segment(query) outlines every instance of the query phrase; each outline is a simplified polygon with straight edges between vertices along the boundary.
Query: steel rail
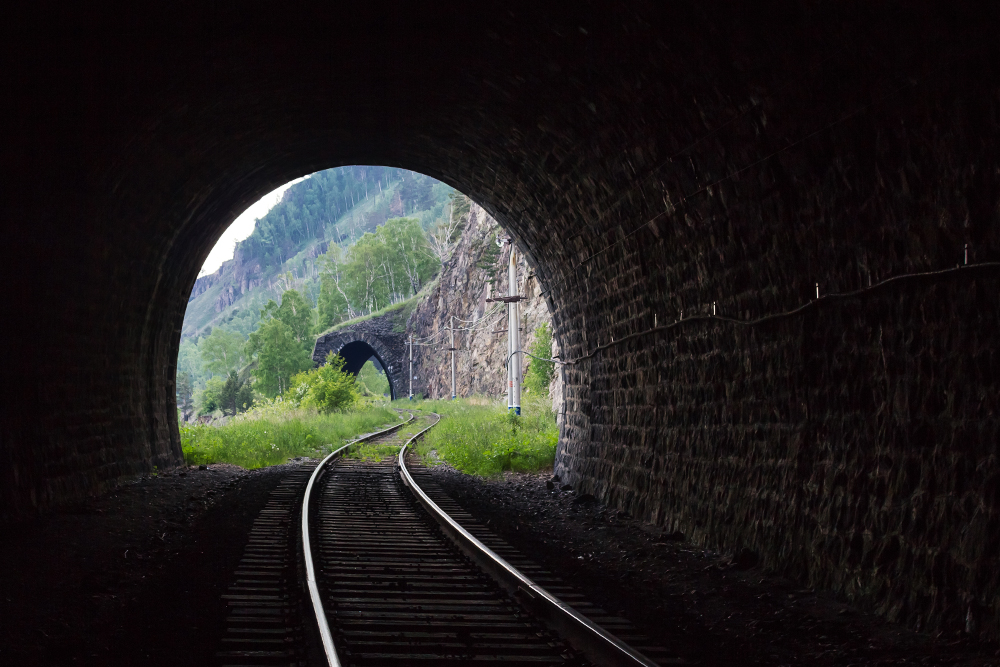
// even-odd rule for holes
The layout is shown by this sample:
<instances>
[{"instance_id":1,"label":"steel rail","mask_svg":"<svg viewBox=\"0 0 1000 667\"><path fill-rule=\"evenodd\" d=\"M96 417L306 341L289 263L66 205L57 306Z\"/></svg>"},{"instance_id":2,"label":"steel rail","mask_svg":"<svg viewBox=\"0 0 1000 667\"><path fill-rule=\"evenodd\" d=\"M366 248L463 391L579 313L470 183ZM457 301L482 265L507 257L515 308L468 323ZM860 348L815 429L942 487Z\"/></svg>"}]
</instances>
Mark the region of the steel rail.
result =
<instances>
[{"instance_id":1,"label":"steel rail","mask_svg":"<svg viewBox=\"0 0 1000 667\"><path fill-rule=\"evenodd\" d=\"M309 527L309 509L311 494L314 484L327 464L353 445L373 439L393 432L412 422L415 417L411 411L409 419L398 424L347 443L328 455L317 465L309 479L302 502L301 523L303 554L305 563L307 585L322 643L329 667L341 667L321 599L317 583L312 555Z\"/></svg>"},{"instance_id":2,"label":"steel rail","mask_svg":"<svg viewBox=\"0 0 1000 667\"><path fill-rule=\"evenodd\" d=\"M431 514L449 537L479 566L513 594L541 620L567 640L595 664L613 667L659 667L656 663L602 628L538 585L481 542L442 510L419 486L406 468L405 455L407 447L420 436L440 421L440 415L438 421L415 435L402 446L398 458L399 471L403 482L409 487L423 507Z\"/></svg>"}]
</instances>

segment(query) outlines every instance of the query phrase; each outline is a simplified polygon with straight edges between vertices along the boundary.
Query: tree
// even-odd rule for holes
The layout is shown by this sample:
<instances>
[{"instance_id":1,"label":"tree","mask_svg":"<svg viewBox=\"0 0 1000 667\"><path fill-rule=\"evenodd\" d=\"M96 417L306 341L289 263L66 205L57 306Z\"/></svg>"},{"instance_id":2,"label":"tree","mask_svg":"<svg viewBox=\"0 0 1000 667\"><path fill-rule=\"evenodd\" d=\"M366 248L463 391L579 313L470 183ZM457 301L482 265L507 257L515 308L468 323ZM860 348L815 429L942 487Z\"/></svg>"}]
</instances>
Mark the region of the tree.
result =
<instances>
[{"instance_id":1,"label":"tree","mask_svg":"<svg viewBox=\"0 0 1000 667\"><path fill-rule=\"evenodd\" d=\"M244 364L243 351L245 341L243 337L238 334L216 327L207 338L203 339L198 347L204 368L211 374L224 376L233 370L237 370Z\"/></svg>"},{"instance_id":2,"label":"tree","mask_svg":"<svg viewBox=\"0 0 1000 667\"><path fill-rule=\"evenodd\" d=\"M440 263L433 255L417 218L395 218L378 227L375 233L365 233L348 251L344 271L344 290L351 304L361 310L374 311L403 299L418 291L423 283L434 274Z\"/></svg>"},{"instance_id":3,"label":"tree","mask_svg":"<svg viewBox=\"0 0 1000 667\"><path fill-rule=\"evenodd\" d=\"M323 366L309 371L297 374L292 380L290 388L286 393L286 398L304 407L315 407L322 413L328 413L345 409L353 405L361 396L354 376L343 370L345 359L331 352Z\"/></svg>"},{"instance_id":4,"label":"tree","mask_svg":"<svg viewBox=\"0 0 1000 667\"><path fill-rule=\"evenodd\" d=\"M384 248L378 237L368 231L348 250L345 271L345 290L351 302L360 310L372 312L390 303L390 286L386 279L384 263Z\"/></svg>"},{"instance_id":5,"label":"tree","mask_svg":"<svg viewBox=\"0 0 1000 667\"><path fill-rule=\"evenodd\" d=\"M216 377L212 377L207 380L205 388L198 393L196 399L197 413L200 415L208 415L220 409L219 398L225 385L224 381L220 378Z\"/></svg>"},{"instance_id":6,"label":"tree","mask_svg":"<svg viewBox=\"0 0 1000 667\"><path fill-rule=\"evenodd\" d=\"M387 221L380 229L382 241L386 247L390 264L404 274L413 295L417 293L424 282L433 275L440 265L440 261L434 257L418 218L397 218Z\"/></svg>"},{"instance_id":7,"label":"tree","mask_svg":"<svg viewBox=\"0 0 1000 667\"><path fill-rule=\"evenodd\" d=\"M546 392L554 376L555 362L542 360L551 358L552 342L551 332L547 323L543 323L535 329L535 339L529 350L531 354L542 359L530 357L529 367L525 376L525 385L532 393L541 393Z\"/></svg>"},{"instance_id":8,"label":"tree","mask_svg":"<svg viewBox=\"0 0 1000 667\"><path fill-rule=\"evenodd\" d=\"M279 320L289 327L296 342L310 353L313 341L311 336L313 315L312 309L309 303L297 290L288 289L282 293L280 305L271 298L260 312L262 320L270 318ZM289 282L291 277L286 277Z\"/></svg>"},{"instance_id":9,"label":"tree","mask_svg":"<svg viewBox=\"0 0 1000 667\"><path fill-rule=\"evenodd\" d=\"M318 331L322 331L351 316L349 301L341 285L343 277L342 251L335 243L331 243L327 252L316 259L320 272L320 290L317 307L318 321L317 327Z\"/></svg>"},{"instance_id":10,"label":"tree","mask_svg":"<svg viewBox=\"0 0 1000 667\"><path fill-rule=\"evenodd\" d=\"M233 371L229 373L225 383L219 392L217 398L218 407L226 414L235 415L248 409L253 403L253 394L249 383L240 379L237 372Z\"/></svg>"},{"instance_id":11,"label":"tree","mask_svg":"<svg viewBox=\"0 0 1000 667\"><path fill-rule=\"evenodd\" d=\"M310 303L297 290L289 289L282 294L281 305L277 310L276 317L286 324L293 330L296 340L311 352L313 341L311 336L313 316L313 310Z\"/></svg>"},{"instance_id":12,"label":"tree","mask_svg":"<svg viewBox=\"0 0 1000 667\"><path fill-rule=\"evenodd\" d=\"M177 374L176 386L177 406L181 413L182 417L186 419L191 412L193 407L192 401L193 395L193 387L190 373L186 371L182 371Z\"/></svg>"},{"instance_id":13,"label":"tree","mask_svg":"<svg viewBox=\"0 0 1000 667\"><path fill-rule=\"evenodd\" d=\"M256 358L257 365L252 374L256 381L256 388L266 396L273 397L285 392L293 375L307 369L313 364L300 342L296 339L294 330L281 320L274 317L266 317L256 332L251 333L247 345L247 355Z\"/></svg>"},{"instance_id":14,"label":"tree","mask_svg":"<svg viewBox=\"0 0 1000 667\"><path fill-rule=\"evenodd\" d=\"M448 215L444 221L438 223L428 236L428 242L430 250L435 257L442 263L448 259L451 255L464 227L463 215L469 212L468 198L463 196L452 193L449 197L449 202L447 207Z\"/></svg>"}]
</instances>

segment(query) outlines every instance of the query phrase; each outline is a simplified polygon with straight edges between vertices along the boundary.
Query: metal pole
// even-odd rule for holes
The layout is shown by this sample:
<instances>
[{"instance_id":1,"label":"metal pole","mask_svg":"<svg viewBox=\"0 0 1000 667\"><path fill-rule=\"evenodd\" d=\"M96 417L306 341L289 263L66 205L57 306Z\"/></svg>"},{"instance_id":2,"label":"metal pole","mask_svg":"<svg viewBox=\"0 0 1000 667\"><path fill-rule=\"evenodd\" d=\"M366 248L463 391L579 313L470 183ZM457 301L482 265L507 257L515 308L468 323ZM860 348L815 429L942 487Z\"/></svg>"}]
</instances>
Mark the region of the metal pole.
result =
<instances>
[{"instance_id":1,"label":"metal pole","mask_svg":"<svg viewBox=\"0 0 1000 667\"><path fill-rule=\"evenodd\" d=\"M521 379L519 351L520 347L518 303L515 298L508 305L509 339L510 343L509 360L509 392L510 408L514 410L515 414L520 415L520 383ZM517 297L516 252L512 242L508 270L508 296Z\"/></svg>"},{"instance_id":2,"label":"metal pole","mask_svg":"<svg viewBox=\"0 0 1000 667\"><path fill-rule=\"evenodd\" d=\"M455 351L454 328L454 315L451 318L450 340L451 354L451 377L452 399L453 401L456 397L456 366Z\"/></svg>"},{"instance_id":3,"label":"metal pole","mask_svg":"<svg viewBox=\"0 0 1000 667\"><path fill-rule=\"evenodd\" d=\"M412 333L409 338L409 400L413 400L412 382L413 376L413 348Z\"/></svg>"},{"instance_id":4,"label":"metal pole","mask_svg":"<svg viewBox=\"0 0 1000 667\"><path fill-rule=\"evenodd\" d=\"M513 410L512 389L511 360L512 354L512 339L510 317L510 313L511 303L507 303L508 311L508 353L506 359L507 383L507 401L508 411ZM508 289L508 294L512 294L511 289ZM513 253L513 246L510 252Z\"/></svg>"}]
</instances>

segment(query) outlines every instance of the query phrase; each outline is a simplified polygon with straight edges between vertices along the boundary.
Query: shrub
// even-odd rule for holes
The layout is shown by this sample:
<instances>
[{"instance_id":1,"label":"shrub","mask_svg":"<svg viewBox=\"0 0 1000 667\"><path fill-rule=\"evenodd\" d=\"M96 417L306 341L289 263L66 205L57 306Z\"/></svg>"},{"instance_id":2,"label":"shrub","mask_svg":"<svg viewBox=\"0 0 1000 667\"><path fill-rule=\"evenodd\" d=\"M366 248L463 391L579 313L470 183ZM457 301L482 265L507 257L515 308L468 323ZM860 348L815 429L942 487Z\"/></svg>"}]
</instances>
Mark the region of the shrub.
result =
<instances>
[{"instance_id":1,"label":"shrub","mask_svg":"<svg viewBox=\"0 0 1000 667\"><path fill-rule=\"evenodd\" d=\"M360 392L354 376L344 371L343 366L345 362L343 358L330 352L325 365L318 368L296 374L292 380L284 398L302 407L315 408L321 413L326 414L347 409L353 406L360 399Z\"/></svg>"},{"instance_id":2,"label":"shrub","mask_svg":"<svg viewBox=\"0 0 1000 667\"><path fill-rule=\"evenodd\" d=\"M535 339L529 350L533 357L528 357L529 364L525 379L525 386L531 393L538 394L547 393L550 384L554 376L555 363L551 361L545 361L535 357L550 358L552 349L552 337L548 324L544 323L535 329Z\"/></svg>"}]
</instances>

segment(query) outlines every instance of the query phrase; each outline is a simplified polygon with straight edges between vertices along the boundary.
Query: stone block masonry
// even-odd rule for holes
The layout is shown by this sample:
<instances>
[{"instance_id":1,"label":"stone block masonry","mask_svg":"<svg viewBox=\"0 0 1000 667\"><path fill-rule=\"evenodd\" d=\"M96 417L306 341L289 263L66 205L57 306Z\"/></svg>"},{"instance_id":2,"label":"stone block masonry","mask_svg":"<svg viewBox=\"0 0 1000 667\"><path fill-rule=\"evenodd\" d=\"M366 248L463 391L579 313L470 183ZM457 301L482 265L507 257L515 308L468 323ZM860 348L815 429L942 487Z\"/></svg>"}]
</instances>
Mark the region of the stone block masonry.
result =
<instances>
[{"instance_id":1,"label":"stone block masonry","mask_svg":"<svg viewBox=\"0 0 1000 667\"><path fill-rule=\"evenodd\" d=\"M265 193L301 175L339 164L394 165L426 173L466 193L513 236L540 286L562 354L570 360L663 322L712 310L744 320L790 310L824 293L850 291L893 276L962 264L1000 260L1000 52L995 47L1000 5L981 2L663 2L600 0L567 8L547 3L398 8L387 18L365 6L315 3L276 19L267 6L180 3L164 14L147 2L126 14L98 3L60 23L29 2L16 8L11 52L20 56L7 96L17 101L3 138L5 236L0 270L10 298L0 336L0 521L19 520L182 461L173 381L183 316L202 261L227 224ZM752 328L693 323L668 333L632 339L562 371L566 401L558 468L579 489L725 550L755 549L768 566L830 589L925 630L966 631L999 640L995 540L1000 500L995 419L1000 410L995 357L1000 353L1000 278L976 270L954 279L905 284ZM482 294L460 289L464 313ZM450 308L435 302L432 328Z\"/></svg>"},{"instance_id":2,"label":"stone block masonry","mask_svg":"<svg viewBox=\"0 0 1000 667\"><path fill-rule=\"evenodd\" d=\"M365 363L374 355L388 377L393 399L405 397L407 392L408 354L406 343L406 335L398 331L398 313L391 311L385 314L342 327L318 337L312 355L313 361L318 365L324 363L331 352L345 358L344 369L356 375Z\"/></svg>"},{"instance_id":3,"label":"stone block masonry","mask_svg":"<svg viewBox=\"0 0 1000 667\"><path fill-rule=\"evenodd\" d=\"M955 627L995 634L1000 472L997 460L1000 360L991 341L1000 322L995 305L1000 279L969 274L941 284L905 286L866 298L826 304L800 316L757 327L701 322L604 352L590 362L588 387L572 381L566 390L569 405L590 402L590 444L573 442L583 421L577 413L569 419L571 433L559 456L559 471L602 499L672 530L681 530L708 546L734 551L750 547L769 565L815 587L834 590L914 627ZM622 412L628 414L632 428L621 425Z\"/></svg>"}]
</instances>

